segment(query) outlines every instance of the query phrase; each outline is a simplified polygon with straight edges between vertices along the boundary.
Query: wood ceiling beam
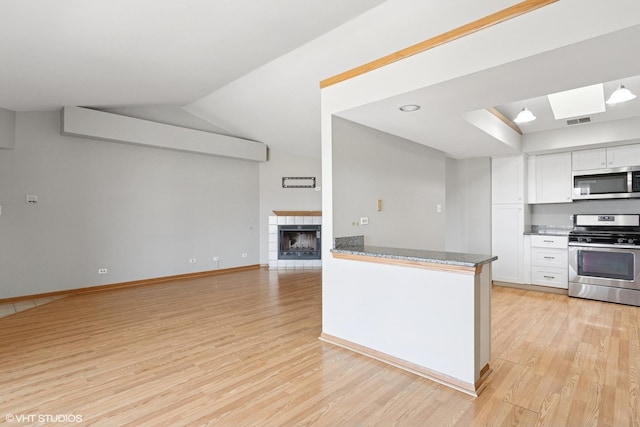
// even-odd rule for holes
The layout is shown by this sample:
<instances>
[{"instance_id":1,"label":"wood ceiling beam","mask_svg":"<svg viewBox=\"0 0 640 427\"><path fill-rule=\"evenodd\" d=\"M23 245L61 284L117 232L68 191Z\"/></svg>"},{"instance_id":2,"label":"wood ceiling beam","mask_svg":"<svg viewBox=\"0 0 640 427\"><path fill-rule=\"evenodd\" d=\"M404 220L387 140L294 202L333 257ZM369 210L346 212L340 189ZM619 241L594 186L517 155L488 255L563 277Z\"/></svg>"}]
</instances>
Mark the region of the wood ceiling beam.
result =
<instances>
[{"instance_id":1,"label":"wood ceiling beam","mask_svg":"<svg viewBox=\"0 0 640 427\"><path fill-rule=\"evenodd\" d=\"M553 3L559 0L525 0L514 5L436 36L416 44L347 71L325 79L320 82L320 88L324 88L366 73L385 66L392 63L426 51L436 47L458 39L471 34Z\"/></svg>"},{"instance_id":2,"label":"wood ceiling beam","mask_svg":"<svg viewBox=\"0 0 640 427\"><path fill-rule=\"evenodd\" d=\"M517 124L505 116L499 111L493 107L489 107L485 109L490 113L506 124L519 134L522 135L524 134Z\"/></svg>"}]
</instances>

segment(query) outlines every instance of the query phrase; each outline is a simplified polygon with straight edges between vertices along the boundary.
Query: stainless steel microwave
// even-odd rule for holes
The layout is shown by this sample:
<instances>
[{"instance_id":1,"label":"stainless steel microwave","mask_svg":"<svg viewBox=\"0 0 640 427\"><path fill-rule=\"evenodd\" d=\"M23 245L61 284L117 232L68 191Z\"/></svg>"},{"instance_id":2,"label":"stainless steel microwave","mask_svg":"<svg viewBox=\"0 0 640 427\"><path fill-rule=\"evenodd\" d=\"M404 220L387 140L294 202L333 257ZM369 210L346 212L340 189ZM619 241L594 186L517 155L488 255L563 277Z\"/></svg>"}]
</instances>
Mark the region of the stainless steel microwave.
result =
<instances>
[{"instance_id":1,"label":"stainless steel microwave","mask_svg":"<svg viewBox=\"0 0 640 427\"><path fill-rule=\"evenodd\" d=\"M640 166L636 167L628 167L609 169L603 169L579 171L574 171L572 175L573 183L573 191L572 196L573 200L604 199L629 198L640 198Z\"/></svg>"}]
</instances>

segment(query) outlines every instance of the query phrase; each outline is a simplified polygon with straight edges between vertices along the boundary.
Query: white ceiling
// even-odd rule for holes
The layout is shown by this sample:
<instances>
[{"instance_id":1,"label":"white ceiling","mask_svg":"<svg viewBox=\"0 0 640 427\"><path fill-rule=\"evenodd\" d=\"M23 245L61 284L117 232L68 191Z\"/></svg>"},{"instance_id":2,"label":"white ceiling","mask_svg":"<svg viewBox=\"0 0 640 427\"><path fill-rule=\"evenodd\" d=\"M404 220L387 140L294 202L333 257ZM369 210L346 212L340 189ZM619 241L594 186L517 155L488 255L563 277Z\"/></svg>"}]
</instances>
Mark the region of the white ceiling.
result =
<instances>
[{"instance_id":1,"label":"white ceiling","mask_svg":"<svg viewBox=\"0 0 640 427\"><path fill-rule=\"evenodd\" d=\"M566 128L568 119L558 120L555 119L548 97L546 95L529 99L516 101L507 104L494 107L508 118L513 120L522 108L526 105L528 109L535 113L536 120L532 122L520 124L519 126L522 132L526 134L554 129ZM615 105L605 105L605 112L592 114L584 114L571 117L590 117L590 123L600 123L640 116L640 97L632 101ZM604 92L604 100L606 100L617 88L621 83L639 97L640 95L640 76L621 76L621 78L608 82L603 82ZM566 90L577 88L569 87Z\"/></svg>"},{"instance_id":2,"label":"white ceiling","mask_svg":"<svg viewBox=\"0 0 640 427\"><path fill-rule=\"evenodd\" d=\"M17 111L55 109L65 106L96 106L101 107L163 105L184 105L205 96L270 61L308 42L382 2L382 0L137 0L4 0L0 4L0 107Z\"/></svg>"},{"instance_id":3,"label":"white ceiling","mask_svg":"<svg viewBox=\"0 0 640 427\"><path fill-rule=\"evenodd\" d=\"M417 0L162 0L3 0L0 4L0 107L17 111L57 109L63 106L84 106L256 140L275 148L312 156L320 155L320 80L427 39L514 4L518 0L494 0L490 2ZM381 101L342 113L345 118L434 147L458 158L512 153L511 149L469 123L463 116L470 111L494 106L512 118L524 99L539 118L534 123L521 126L526 135L562 125L547 117L543 103L546 94L599 82L624 83L632 89L640 72L640 25L621 32L601 37ZM633 113L602 115L597 121L640 115L638 98ZM422 109L414 113L399 113L398 106L409 103L422 104Z\"/></svg>"},{"instance_id":4,"label":"white ceiling","mask_svg":"<svg viewBox=\"0 0 640 427\"><path fill-rule=\"evenodd\" d=\"M605 122L614 127L618 119L631 118L640 122L640 89L637 85L640 68L640 58L634 52L640 52L640 24L632 27L499 66L362 106L340 113L341 117L438 149L455 158L508 155L518 153L521 147L510 146L495 138L467 120L468 113L496 106L507 118L513 119L525 102L538 118L535 122L520 125L522 132L522 151L526 152L527 136L568 128L566 122L554 120L546 94L604 82L610 82L605 85L605 94L610 94L618 83L626 83L639 97L629 103L608 107L608 112L593 116L594 123L577 125L583 127ZM421 110L409 113L399 112L399 107L408 104L421 105Z\"/></svg>"}]
</instances>

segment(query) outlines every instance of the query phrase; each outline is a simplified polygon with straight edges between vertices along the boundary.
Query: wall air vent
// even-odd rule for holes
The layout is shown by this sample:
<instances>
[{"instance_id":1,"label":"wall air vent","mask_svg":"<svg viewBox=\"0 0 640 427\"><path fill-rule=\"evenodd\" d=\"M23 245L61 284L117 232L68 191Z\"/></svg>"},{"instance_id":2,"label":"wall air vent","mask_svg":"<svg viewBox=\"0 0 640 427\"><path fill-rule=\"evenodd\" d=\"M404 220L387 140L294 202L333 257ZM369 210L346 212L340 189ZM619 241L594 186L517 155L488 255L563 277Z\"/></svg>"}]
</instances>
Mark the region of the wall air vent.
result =
<instances>
[{"instance_id":1,"label":"wall air vent","mask_svg":"<svg viewBox=\"0 0 640 427\"><path fill-rule=\"evenodd\" d=\"M587 123L591 122L591 117L587 117L589 116L585 117L584 117L567 120L567 125L573 125Z\"/></svg>"}]
</instances>

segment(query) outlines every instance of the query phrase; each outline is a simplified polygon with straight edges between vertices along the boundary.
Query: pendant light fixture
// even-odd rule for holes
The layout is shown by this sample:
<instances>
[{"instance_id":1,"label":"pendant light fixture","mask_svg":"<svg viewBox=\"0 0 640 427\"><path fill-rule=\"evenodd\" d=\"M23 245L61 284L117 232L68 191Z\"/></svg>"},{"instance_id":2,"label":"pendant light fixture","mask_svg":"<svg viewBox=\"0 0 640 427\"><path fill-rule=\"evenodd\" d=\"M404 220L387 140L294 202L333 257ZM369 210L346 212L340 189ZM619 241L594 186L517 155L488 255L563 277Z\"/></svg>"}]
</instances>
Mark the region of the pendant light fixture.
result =
<instances>
[{"instance_id":1,"label":"pendant light fixture","mask_svg":"<svg viewBox=\"0 0 640 427\"><path fill-rule=\"evenodd\" d=\"M518 114L516 118L515 117L514 122L518 124L530 122L535 120L536 116L525 106Z\"/></svg>"},{"instance_id":2,"label":"pendant light fixture","mask_svg":"<svg viewBox=\"0 0 640 427\"><path fill-rule=\"evenodd\" d=\"M636 95L634 94L621 83L615 91L614 91L606 102L608 105L612 105L629 101L636 98Z\"/></svg>"}]
</instances>

